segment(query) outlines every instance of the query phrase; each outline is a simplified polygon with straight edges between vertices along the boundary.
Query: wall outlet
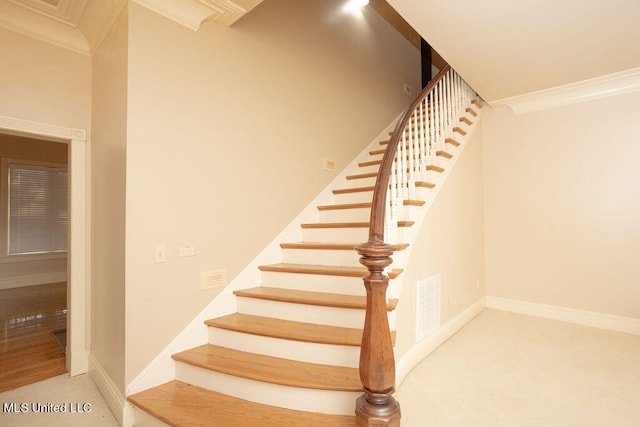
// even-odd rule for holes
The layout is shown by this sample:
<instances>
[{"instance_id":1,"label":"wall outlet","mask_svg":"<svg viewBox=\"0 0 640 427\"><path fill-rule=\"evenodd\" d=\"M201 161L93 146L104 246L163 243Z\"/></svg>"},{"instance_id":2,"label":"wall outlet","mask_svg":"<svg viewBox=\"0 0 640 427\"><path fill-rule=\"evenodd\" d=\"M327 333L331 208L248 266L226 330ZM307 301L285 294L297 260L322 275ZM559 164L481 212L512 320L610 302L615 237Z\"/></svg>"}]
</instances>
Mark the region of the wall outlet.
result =
<instances>
[{"instance_id":1,"label":"wall outlet","mask_svg":"<svg viewBox=\"0 0 640 427\"><path fill-rule=\"evenodd\" d=\"M183 246L179 247L179 256L182 257L190 257L195 256L195 247L190 245L186 246Z\"/></svg>"},{"instance_id":2,"label":"wall outlet","mask_svg":"<svg viewBox=\"0 0 640 427\"><path fill-rule=\"evenodd\" d=\"M404 92L408 95L410 95L412 94L412 90L411 86L410 86L406 83L404 83L403 88Z\"/></svg>"}]
</instances>

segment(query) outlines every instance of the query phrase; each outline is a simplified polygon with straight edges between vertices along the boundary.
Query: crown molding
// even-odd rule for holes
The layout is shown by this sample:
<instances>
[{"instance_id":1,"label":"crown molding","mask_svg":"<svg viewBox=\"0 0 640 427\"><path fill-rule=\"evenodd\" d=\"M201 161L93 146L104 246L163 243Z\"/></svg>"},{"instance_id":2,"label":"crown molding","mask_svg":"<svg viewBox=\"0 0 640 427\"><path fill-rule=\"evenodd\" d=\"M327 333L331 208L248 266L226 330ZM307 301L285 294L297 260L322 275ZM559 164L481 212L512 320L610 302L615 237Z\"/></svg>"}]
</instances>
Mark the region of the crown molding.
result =
<instances>
[{"instance_id":1,"label":"crown molding","mask_svg":"<svg viewBox=\"0 0 640 427\"><path fill-rule=\"evenodd\" d=\"M88 56L99 46L123 7L127 4L127 0L102 0L98 1L78 0L59 0L58 7L34 0L0 0L0 27ZM224 25L230 26L264 0L130 0L194 31L198 30L203 21L208 20Z\"/></svg>"},{"instance_id":2,"label":"crown molding","mask_svg":"<svg viewBox=\"0 0 640 427\"><path fill-rule=\"evenodd\" d=\"M640 67L628 70L573 83L511 97L496 100L488 102L492 107L499 107L506 106L510 108L517 114L546 109L559 106L572 104L621 94L634 92L640 90Z\"/></svg>"},{"instance_id":3,"label":"crown molding","mask_svg":"<svg viewBox=\"0 0 640 427\"><path fill-rule=\"evenodd\" d=\"M66 24L60 21L28 9L9 2L0 2L0 26L15 32L61 47L86 55L90 55L90 49L88 44L82 33L71 25Z\"/></svg>"},{"instance_id":4,"label":"crown molding","mask_svg":"<svg viewBox=\"0 0 640 427\"><path fill-rule=\"evenodd\" d=\"M134 2L196 32L204 20L210 20L226 26L231 25L264 0L133 0Z\"/></svg>"},{"instance_id":5,"label":"crown molding","mask_svg":"<svg viewBox=\"0 0 640 427\"><path fill-rule=\"evenodd\" d=\"M55 4L44 0L8 0L9 2L25 8L68 25L77 26L84 12L88 0L56 0Z\"/></svg>"}]
</instances>

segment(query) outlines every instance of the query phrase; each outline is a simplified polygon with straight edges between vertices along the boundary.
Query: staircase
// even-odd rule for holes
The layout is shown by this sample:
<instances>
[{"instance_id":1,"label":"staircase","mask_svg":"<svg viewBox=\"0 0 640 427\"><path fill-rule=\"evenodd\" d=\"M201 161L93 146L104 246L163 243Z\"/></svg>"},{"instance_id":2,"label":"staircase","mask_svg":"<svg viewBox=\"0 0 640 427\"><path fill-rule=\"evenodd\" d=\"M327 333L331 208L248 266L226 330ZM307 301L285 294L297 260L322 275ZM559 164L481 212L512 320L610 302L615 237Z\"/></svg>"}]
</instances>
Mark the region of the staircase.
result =
<instances>
[{"instance_id":1,"label":"staircase","mask_svg":"<svg viewBox=\"0 0 640 427\"><path fill-rule=\"evenodd\" d=\"M364 393L359 360L368 298L362 279L369 271L360 264L355 247L368 240L374 188L388 140L374 142L368 151L368 159L360 162L341 187L333 190L334 204L317 206L320 222L302 224L303 242L281 242L282 263L260 266L261 284L234 292L238 302L238 312L205 321L209 331L209 343L172 355L176 368L175 380L127 397L135 406L135 425L139 427L161 425L186 426L356 426L355 402ZM410 197L389 190L391 202L399 201L393 211L393 248L400 255L386 271L392 289L398 289L402 280L403 266L416 226L432 198L436 187L442 184L442 176L462 148L461 141L473 126L481 104L474 98L465 105L455 123L447 130L431 130L428 121L414 120L406 132L424 135L442 133L442 146L435 150L420 177L414 177ZM398 299L386 297L386 309L392 326ZM418 143L408 139L409 154L400 150L398 156L417 158ZM392 179L391 188L403 185ZM435 103L424 108L441 108ZM392 343L396 334L391 332Z\"/></svg>"}]
</instances>

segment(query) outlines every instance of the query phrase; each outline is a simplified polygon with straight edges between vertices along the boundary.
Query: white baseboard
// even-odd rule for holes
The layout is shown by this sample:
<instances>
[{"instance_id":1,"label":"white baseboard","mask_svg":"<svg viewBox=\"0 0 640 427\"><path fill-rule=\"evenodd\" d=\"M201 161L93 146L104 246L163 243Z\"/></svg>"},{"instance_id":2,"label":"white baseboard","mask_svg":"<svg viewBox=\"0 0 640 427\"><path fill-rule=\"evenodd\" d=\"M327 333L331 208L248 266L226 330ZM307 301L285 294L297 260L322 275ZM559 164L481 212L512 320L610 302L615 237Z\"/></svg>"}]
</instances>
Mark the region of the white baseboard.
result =
<instances>
[{"instance_id":1,"label":"white baseboard","mask_svg":"<svg viewBox=\"0 0 640 427\"><path fill-rule=\"evenodd\" d=\"M89 354L89 374L98 389L104 398L114 416L122 427L134 427L134 409L132 404L128 402L122 393L106 372L98 360L91 354Z\"/></svg>"},{"instance_id":2,"label":"white baseboard","mask_svg":"<svg viewBox=\"0 0 640 427\"><path fill-rule=\"evenodd\" d=\"M50 283L63 282L67 281L67 273L65 270L60 272L46 273L26 275L12 277L0 278L0 290L22 287L44 284Z\"/></svg>"},{"instance_id":3,"label":"white baseboard","mask_svg":"<svg viewBox=\"0 0 640 427\"><path fill-rule=\"evenodd\" d=\"M640 318L626 317L563 307L497 297L487 296L486 301L487 308L495 309L539 317L572 323L631 334L640 335Z\"/></svg>"},{"instance_id":4,"label":"white baseboard","mask_svg":"<svg viewBox=\"0 0 640 427\"><path fill-rule=\"evenodd\" d=\"M396 381L398 387L412 369L416 366L432 352L456 333L476 316L485 309L486 305L484 297L475 302L462 312L447 322L433 333L413 346L396 364Z\"/></svg>"}]
</instances>

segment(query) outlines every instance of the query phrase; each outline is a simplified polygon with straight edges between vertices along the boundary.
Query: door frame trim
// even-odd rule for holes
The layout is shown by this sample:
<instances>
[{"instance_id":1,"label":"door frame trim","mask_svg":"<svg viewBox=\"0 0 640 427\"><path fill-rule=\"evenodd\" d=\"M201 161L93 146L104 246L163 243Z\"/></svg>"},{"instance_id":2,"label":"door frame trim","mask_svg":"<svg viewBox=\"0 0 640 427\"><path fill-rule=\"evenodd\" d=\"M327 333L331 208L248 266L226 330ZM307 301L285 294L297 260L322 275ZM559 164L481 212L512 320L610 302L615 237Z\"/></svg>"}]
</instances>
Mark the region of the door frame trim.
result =
<instances>
[{"instance_id":1,"label":"door frame trim","mask_svg":"<svg viewBox=\"0 0 640 427\"><path fill-rule=\"evenodd\" d=\"M87 172L86 157L86 130L65 127L8 117L0 116L0 132L5 133L67 143L69 147L68 151L70 220L69 227L67 263L67 306L68 310L67 319L67 349L66 358L67 370L70 376L74 376L86 373L88 368L87 334L87 285L89 281L87 275L87 257L88 249L86 176Z\"/></svg>"}]
</instances>

